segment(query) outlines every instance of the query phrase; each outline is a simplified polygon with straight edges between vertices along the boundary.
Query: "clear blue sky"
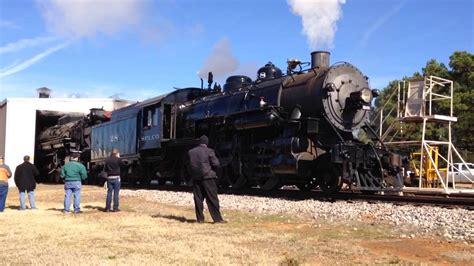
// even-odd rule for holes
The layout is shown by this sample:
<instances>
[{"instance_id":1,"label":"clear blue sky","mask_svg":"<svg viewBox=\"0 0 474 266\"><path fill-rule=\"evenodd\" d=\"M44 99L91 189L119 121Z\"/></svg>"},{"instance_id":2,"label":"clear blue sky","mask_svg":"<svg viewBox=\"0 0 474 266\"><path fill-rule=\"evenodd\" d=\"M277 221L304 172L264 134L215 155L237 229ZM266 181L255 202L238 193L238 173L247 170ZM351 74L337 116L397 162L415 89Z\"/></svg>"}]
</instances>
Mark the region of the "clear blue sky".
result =
<instances>
[{"instance_id":1,"label":"clear blue sky","mask_svg":"<svg viewBox=\"0 0 474 266\"><path fill-rule=\"evenodd\" d=\"M468 51L472 53L474 49L474 12L472 0L313 0L306 1L292 0L202 0L198 1L184 0L98 0L92 1L70 0L0 0L0 101L8 97L32 97L36 95L35 88L46 86L53 90L53 97L108 97L114 95L126 99L141 100L171 91L175 87L200 86L198 74L211 69L216 72L217 80L224 84L225 76L242 72L254 78L256 70L270 60L284 71L286 59L294 58L309 62L311 50L329 50L332 55L331 62L348 61L355 65L370 78L372 87L383 88L391 80L403 77L421 69L429 59L434 58L446 64L454 51ZM303 20L306 26L304 34Z\"/></svg>"}]
</instances>

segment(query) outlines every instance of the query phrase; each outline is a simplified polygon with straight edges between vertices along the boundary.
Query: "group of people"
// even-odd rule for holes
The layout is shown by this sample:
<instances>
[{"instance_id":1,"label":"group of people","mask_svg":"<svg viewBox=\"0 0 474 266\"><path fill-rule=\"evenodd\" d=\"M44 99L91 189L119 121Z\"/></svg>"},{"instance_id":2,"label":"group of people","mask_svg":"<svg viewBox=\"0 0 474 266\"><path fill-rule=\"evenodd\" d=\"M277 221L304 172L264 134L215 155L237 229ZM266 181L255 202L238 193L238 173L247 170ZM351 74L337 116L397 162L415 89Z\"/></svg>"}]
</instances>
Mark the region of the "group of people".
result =
<instances>
[{"instance_id":1,"label":"group of people","mask_svg":"<svg viewBox=\"0 0 474 266\"><path fill-rule=\"evenodd\" d=\"M214 150L208 147L208 137L204 135L199 138L199 145L188 151L189 163L189 172L193 181L193 195L195 206L196 219L198 223L204 223L203 204L205 199L210 213L214 223L226 223L221 214L217 192L216 175L215 169L219 168L219 161L215 154ZM70 213L71 196L74 196L73 207L73 213L80 213L80 198L82 185L82 181L87 178L87 171L84 165L79 162L79 153L73 153L69 161L61 168L61 177L64 181L65 198L64 199L64 208L61 212ZM106 158L103 170L107 181L107 194L106 199L105 212L119 212L119 193L121 185L121 168L125 167L126 163L120 158L120 154L118 149L113 149L110 156ZM20 210L26 210L26 194L27 192L31 209L36 209L35 196L36 183L35 179L39 174L39 170L30 162L30 158L27 154L23 159L24 162L16 167L14 175L14 179L20 195ZM0 156L0 212L4 211L6 199L8 191L8 180L12 175L8 166L4 164L3 158ZM113 206L112 203L112 194L113 196Z\"/></svg>"},{"instance_id":2,"label":"group of people","mask_svg":"<svg viewBox=\"0 0 474 266\"><path fill-rule=\"evenodd\" d=\"M87 171L84 165L79 162L79 153L73 153L70 158L70 161L63 166L61 170L61 178L64 179L64 188L65 192L64 203L64 208L61 212L70 213L70 207L71 197L74 196L73 209L74 213L80 213L80 197L82 185L82 181L87 178ZM36 177L40 174L35 165L30 162L30 156L27 155L23 157L23 163L17 166L14 173L14 181L19 191L20 201L20 205L19 210L26 210L26 194L28 194L30 209L36 209L35 195L36 183ZM108 175L107 179L108 189L106 201L106 212L112 211L111 204L112 190L114 193L114 200L113 211L120 211L119 206L120 172L120 167L125 165L119 157L118 149L114 149L111 156L105 160L104 170ZM8 189L8 180L12 175L10 168L4 162L3 158L0 156L0 212L4 212Z\"/></svg>"}]
</instances>

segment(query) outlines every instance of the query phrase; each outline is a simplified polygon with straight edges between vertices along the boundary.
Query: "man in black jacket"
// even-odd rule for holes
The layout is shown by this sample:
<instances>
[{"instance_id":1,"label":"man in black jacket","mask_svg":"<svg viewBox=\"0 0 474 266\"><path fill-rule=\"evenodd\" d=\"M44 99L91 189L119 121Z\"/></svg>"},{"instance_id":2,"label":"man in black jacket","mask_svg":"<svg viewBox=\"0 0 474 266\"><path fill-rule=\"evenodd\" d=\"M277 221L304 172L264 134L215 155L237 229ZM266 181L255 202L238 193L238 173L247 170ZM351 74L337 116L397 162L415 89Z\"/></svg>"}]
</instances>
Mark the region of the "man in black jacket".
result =
<instances>
[{"instance_id":1,"label":"man in black jacket","mask_svg":"<svg viewBox=\"0 0 474 266\"><path fill-rule=\"evenodd\" d=\"M35 198L34 192L36 185L35 177L39 175L39 171L33 164L29 162L31 158L27 155L22 158L24 162L16 167L14 175L14 179L15 183L19 190L20 196L20 210L26 210L25 201L25 191L28 192L29 201L31 209L36 209Z\"/></svg>"},{"instance_id":2,"label":"man in black jacket","mask_svg":"<svg viewBox=\"0 0 474 266\"><path fill-rule=\"evenodd\" d=\"M127 166L120 157L119 149L113 148L112 152L110 157L106 158L105 163L104 170L107 174L107 191L106 204L105 211L108 212L112 211L111 207L112 195L113 190L113 212L120 212L119 205L119 193L121 185L121 181L120 177L121 171L121 167Z\"/></svg>"},{"instance_id":3,"label":"man in black jacket","mask_svg":"<svg viewBox=\"0 0 474 266\"><path fill-rule=\"evenodd\" d=\"M221 215L220 211L218 195L217 196L216 173L212 170L219 167L219 161L215 154L214 150L207 147L208 143L208 138L204 135L200 137L200 144L188 152L190 162L189 169L193 182L193 189L196 217L198 223L204 223L203 202L205 198L212 218L215 223L225 223Z\"/></svg>"}]
</instances>

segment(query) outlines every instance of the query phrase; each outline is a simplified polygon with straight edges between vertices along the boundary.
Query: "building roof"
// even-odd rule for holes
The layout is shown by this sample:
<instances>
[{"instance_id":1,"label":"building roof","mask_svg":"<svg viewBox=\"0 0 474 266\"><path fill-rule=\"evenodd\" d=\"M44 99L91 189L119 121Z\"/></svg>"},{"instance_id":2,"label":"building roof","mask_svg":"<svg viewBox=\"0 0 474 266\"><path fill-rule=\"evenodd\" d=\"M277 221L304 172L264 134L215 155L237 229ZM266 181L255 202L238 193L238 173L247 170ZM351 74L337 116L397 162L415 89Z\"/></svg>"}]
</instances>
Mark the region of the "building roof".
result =
<instances>
[{"instance_id":1,"label":"building roof","mask_svg":"<svg viewBox=\"0 0 474 266\"><path fill-rule=\"evenodd\" d=\"M56 102L110 102L122 102L130 104L136 103L136 101L132 101L123 99L105 98L42 98L33 97L29 98L6 98L0 102L0 107L4 106L7 102L26 102L24 103L49 102L53 103Z\"/></svg>"}]
</instances>

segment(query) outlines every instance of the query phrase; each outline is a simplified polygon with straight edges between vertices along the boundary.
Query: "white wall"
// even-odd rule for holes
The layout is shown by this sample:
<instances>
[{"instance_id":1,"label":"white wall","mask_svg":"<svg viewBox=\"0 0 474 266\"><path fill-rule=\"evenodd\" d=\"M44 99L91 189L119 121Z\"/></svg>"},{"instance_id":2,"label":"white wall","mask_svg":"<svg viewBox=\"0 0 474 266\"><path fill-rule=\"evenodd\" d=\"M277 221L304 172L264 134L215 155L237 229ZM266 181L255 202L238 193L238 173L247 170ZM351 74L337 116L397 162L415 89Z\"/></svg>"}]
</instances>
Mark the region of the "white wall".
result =
<instances>
[{"instance_id":1,"label":"white wall","mask_svg":"<svg viewBox=\"0 0 474 266\"><path fill-rule=\"evenodd\" d=\"M3 118L4 109L6 109L6 121L0 121L0 153L2 149L4 145L4 154L5 162L11 169L14 173L16 166L22 163L24 155L29 155L32 163L34 160L35 143L36 113L37 110L43 110L65 112L81 112L85 114L89 113L89 108L99 108L103 107L106 110L111 111L130 104L128 101L116 101L112 99L97 99L69 98L65 99L55 98L14 98L6 100L6 104L0 110L0 120ZM5 131L5 137L2 144L2 130ZM13 177L9 182L10 186L14 186Z\"/></svg>"},{"instance_id":2,"label":"white wall","mask_svg":"<svg viewBox=\"0 0 474 266\"><path fill-rule=\"evenodd\" d=\"M5 156L5 146L6 122L6 118L7 108L6 104L2 105L2 103L0 103L0 156Z\"/></svg>"}]
</instances>

